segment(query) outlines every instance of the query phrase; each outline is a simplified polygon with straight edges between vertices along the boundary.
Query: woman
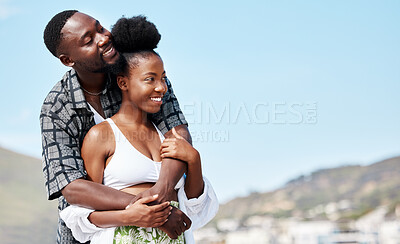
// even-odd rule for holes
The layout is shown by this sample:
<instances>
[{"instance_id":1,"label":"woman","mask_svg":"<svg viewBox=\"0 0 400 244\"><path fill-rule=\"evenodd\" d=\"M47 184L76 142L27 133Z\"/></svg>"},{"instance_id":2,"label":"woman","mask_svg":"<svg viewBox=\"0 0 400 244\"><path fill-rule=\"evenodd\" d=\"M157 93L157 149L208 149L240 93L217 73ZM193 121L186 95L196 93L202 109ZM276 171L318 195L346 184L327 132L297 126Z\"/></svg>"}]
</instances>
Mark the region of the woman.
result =
<instances>
[{"instance_id":1,"label":"woman","mask_svg":"<svg viewBox=\"0 0 400 244\"><path fill-rule=\"evenodd\" d=\"M143 198L121 211L94 211L74 206L69 207L60 214L67 225L72 231L76 239L83 242L91 239L93 243L110 243L113 239L117 243L121 242L140 243L150 241L150 243L184 243L184 237L187 244L193 242L192 229L198 228L205 224L217 213L218 203L214 192L206 179L203 180L199 153L183 138L174 130L175 139L164 139L161 133L147 118L148 114L159 112L163 96L166 92L167 88L165 83L167 79L161 58L154 50L160 40L160 36L155 26L144 18L140 16L129 19L123 18L117 22L112 31L117 49L122 52L125 59L123 70L117 75L117 83L122 92L122 102L120 111L106 121L94 126L85 137L81 151L89 179L135 195L149 188L157 181L161 165L162 158L167 157L175 158L187 163L188 169L186 179L181 179L177 186L179 202L173 201L152 206L145 205L155 200L157 196ZM192 228L176 240L172 240L158 228L164 224L173 209L170 205L181 208L192 220ZM133 226L125 226L124 219L136 219ZM112 226L123 226L116 228Z\"/></svg>"}]
</instances>

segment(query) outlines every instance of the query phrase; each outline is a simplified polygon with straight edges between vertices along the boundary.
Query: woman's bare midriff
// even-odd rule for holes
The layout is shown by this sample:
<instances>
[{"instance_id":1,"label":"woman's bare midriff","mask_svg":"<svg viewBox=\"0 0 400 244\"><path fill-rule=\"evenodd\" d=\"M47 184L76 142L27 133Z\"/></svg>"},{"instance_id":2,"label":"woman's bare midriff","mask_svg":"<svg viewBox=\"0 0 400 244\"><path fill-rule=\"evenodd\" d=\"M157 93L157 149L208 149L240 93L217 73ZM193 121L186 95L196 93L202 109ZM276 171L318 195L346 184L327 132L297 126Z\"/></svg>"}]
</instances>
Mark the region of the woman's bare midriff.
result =
<instances>
[{"instance_id":1,"label":"woman's bare midriff","mask_svg":"<svg viewBox=\"0 0 400 244\"><path fill-rule=\"evenodd\" d=\"M138 195L138 194L147 190L151 188L155 183L144 183L135 185L125 188L121 189L121 191L134 195ZM174 199L170 199L177 201L177 193L174 197Z\"/></svg>"},{"instance_id":2,"label":"woman's bare midriff","mask_svg":"<svg viewBox=\"0 0 400 244\"><path fill-rule=\"evenodd\" d=\"M137 195L142 192L146 190L151 188L154 184L155 183L144 183L136 185L135 185L125 188L121 189L121 191L134 195Z\"/></svg>"}]
</instances>

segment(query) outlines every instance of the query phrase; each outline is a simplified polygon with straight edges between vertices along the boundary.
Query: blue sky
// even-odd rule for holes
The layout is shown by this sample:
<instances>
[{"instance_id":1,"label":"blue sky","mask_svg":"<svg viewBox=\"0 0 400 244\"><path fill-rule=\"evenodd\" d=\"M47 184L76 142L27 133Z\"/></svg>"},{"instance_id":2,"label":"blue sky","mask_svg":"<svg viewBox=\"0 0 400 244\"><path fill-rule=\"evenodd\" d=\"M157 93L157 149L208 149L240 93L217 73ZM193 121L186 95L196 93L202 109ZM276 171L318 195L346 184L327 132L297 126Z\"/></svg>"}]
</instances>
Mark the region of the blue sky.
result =
<instances>
[{"instance_id":1,"label":"blue sky","mask_svg":"<svg viewBox=\"0 0 400 244\"><path fill-rule=\"evenodd\" d=\"M42 41L43 29L52 16L65 9L77 9L96 18L108 29L122 16L145 15L156 24L162 36L158 51L163 58L168 76L189 122L195 145L202 155L204 173L212 182L222 202L251 191L267 191L280 186L292 178L318 169L353 163L367 164L400 154L400 67L399 1L207 1L73 1L32 1L0 0L0 31L2 47L0 81L0 110L4 112L0 124L0 146L37 157L41 156L41 142L38 116L44 97L68 69L48 52Z\"/></svg>"}]
</instances>

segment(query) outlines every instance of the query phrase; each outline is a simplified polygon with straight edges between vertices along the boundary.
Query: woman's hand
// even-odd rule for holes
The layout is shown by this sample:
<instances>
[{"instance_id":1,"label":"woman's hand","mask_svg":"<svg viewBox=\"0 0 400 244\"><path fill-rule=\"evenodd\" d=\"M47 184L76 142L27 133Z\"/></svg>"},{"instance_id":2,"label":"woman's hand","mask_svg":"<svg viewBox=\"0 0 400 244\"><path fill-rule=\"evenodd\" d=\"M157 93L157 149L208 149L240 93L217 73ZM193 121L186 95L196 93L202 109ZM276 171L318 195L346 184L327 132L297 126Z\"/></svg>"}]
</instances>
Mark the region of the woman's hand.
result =
<instances>
[{"instance_id":1,"label":"woman's hand","mask_svg":"<svg viewBox=\"0 0 400 244\"><path fill-rule=\"evenodd\" d=\"M166 202L150 206L146 205L154 201L158 198L158 194L157 195L144 197L131 204L127 206L126 210L124 210L124 217L125 215L124 222L128 225L132 225L142 227L159 227L168 221L168 218L171 213L172 209L169 202Z\"/></svg>"},{"instance_id":2,"label":"woman's hand","mask_svg":"<svg viewBox=\"0 0 400 244\"><path fill-rule=\"evenodd\" d=\"M189 143L173 128L172 132L175 138L169 138L165 139L161 146L161 158L173 158L178 159L182 161L187 162L188 168L186 175L185 187L185 191L188 199L200 197L199 196L203 193L204 185L201 167L201 163L200 156L199 152Z\"/></svg>"},{"instance_id":3,"label":"woman's hand","mask_svg":"<svg viewBox=\"0 0 400 244\"><path fill-rule=\"evenodd\" d=\"M197 162L200 161L200 156L197 150L187 141L174 129L173 127L172 132L175 137L176 138L166 138L161 145L160 153L162 158L173 158L192 164Z\"/></svg>"}]
</instances>

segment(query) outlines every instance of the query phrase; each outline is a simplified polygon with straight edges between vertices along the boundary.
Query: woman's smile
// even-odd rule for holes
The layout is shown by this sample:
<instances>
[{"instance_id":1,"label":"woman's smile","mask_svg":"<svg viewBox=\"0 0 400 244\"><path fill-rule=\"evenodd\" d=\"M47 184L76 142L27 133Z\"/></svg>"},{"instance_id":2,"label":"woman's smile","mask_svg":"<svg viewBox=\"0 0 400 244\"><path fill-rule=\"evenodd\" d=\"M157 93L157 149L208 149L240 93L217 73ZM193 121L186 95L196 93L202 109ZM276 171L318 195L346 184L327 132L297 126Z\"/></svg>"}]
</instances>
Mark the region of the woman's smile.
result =
<instances>
[{"instance_id":1,"label":"woman's smile","mask_svg":"<svg viewBox=\"0 0 400 244\"><path fill-rule=\"evenodd\" d=\"M151 101L155 102L156 104L160 104L161 106L162 102L162 97L151 97L151 99L150 97Z\"/></svg>"}]
</instances>

